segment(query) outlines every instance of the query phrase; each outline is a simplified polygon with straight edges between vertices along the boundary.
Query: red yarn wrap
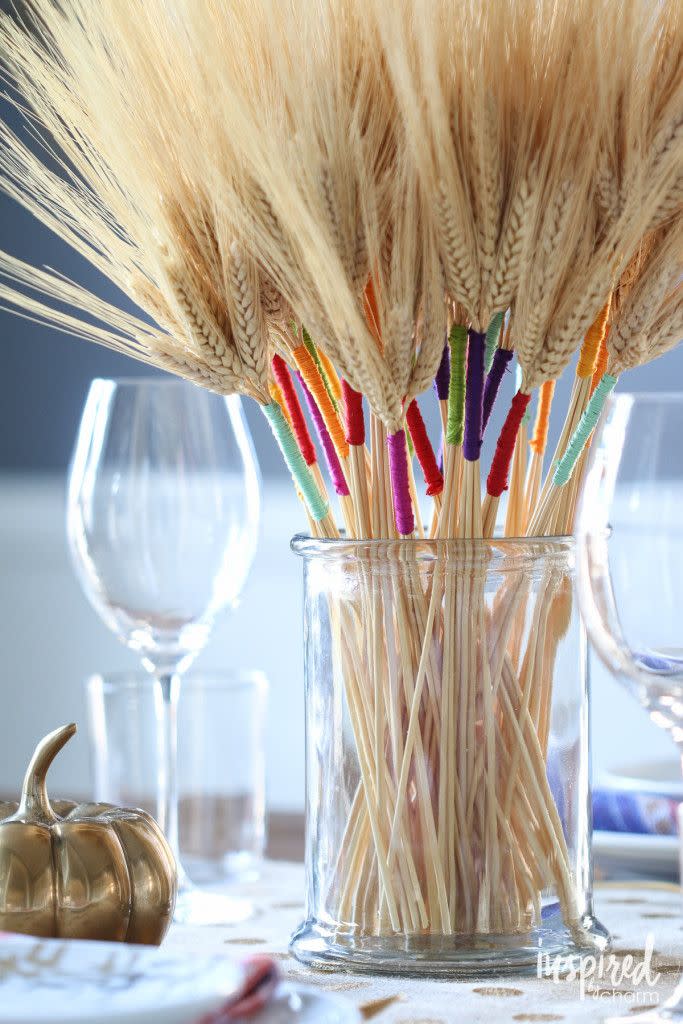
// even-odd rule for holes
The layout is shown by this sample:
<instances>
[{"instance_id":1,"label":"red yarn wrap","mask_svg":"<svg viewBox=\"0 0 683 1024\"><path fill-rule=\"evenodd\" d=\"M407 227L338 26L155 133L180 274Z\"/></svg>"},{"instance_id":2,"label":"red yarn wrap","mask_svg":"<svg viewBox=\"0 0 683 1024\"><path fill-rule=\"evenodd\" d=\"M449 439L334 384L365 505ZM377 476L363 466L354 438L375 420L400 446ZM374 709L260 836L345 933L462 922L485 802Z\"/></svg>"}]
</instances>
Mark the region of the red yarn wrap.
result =
<instances>
[{"instance_id":1,"label":"red yarn wrap","mask_svg":"<svg viewBox=\"0 0 683 1024\"><path fill-rule=\"evenodd\" d=\"M286 363L279 354L274 354L272 361L273 374L279 387L292 423L292 428L303 457L307 465L311 466L317 461L315 449L293 381Z\"/></svg>"},{"instance_id":2,"label":"red yarn wrap","mask_svg":"<svg viewBox=\"0 0 683 1024\"><path fill-rule=\"evenodd\" d=\"M406 410L406 420L417 458L425 478L428 496L433 496L442 492L444 485L444 479L437 462L417 401L413 399Z\"/></svg>"},{"instance_id":3,"label":"red yarn wrap","mask_svg":"<svg viewBox=\"0 0 683 1024\"><path fill-rule=\"evenodd\" d=\"M349 445L360 446L365 443L365 427L363 409L363 399L362 394L354 389L343 378L342 383L342 391L346 432L346 439Z\"/></svg>"},{"instance_id":4,"label":"red yarn wrap","mask_svg":"<svg viewBox=\"0 0 683 1024\"><path fill-rule=\"evenodd\" d=\"M493 497L500 497L508 485L508 477L514 451L517 434L525 412L532 396L518 391L513 398L504 424L499 436L487 481L487 493Z\"/></svg>"}]
</instances>

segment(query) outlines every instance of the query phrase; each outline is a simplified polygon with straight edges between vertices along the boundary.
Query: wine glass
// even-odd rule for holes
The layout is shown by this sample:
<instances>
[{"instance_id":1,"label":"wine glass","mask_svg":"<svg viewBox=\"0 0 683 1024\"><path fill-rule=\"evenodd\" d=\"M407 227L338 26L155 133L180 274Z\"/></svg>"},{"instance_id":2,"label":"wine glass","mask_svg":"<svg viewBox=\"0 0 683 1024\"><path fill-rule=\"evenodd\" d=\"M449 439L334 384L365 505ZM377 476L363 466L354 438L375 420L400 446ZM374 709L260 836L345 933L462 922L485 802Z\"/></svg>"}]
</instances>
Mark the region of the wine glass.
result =
<instances>
[{"instance_id":1,"label":"wine glass","mask_svg":"<svg viewBox=\"0 0 683 1024\"><path fill-rule=\"evenodd\" d=\"M578 514L578 589L581 608L594 648L613 674L643 706L653 721L669 734L683 759L683 623L680 610L683 605L683 448L683 394L621 394L611 397L594 439ZM682 984L662 1009L637 1019L652 1021L683 1020L683 988ZM683 818L682 805L679 809L679 826Z\"/></svg>"},{"instance_id":2,"label":"wine glass","mask_svg":"<svg viewBox=\"0 0 683 1024\"><path fill-rule=\"evenodd\" d=\"M206 644L216 615L238 601L254 556L258 534L260 482L258 468L239 397L222 398L181 380L145 377L115 380L97 379L92 382L83 411L68 479L67 530L73 562L85 594L106 625L130 648L138 653L154 687L157 729L157 818L178 860L179 884L175 919L195 923L218 923L242 918L250 913L246 903L194 889L182 870L178 854L177 743L177 712L181 675Z\"/></svg>"}]
</instances>

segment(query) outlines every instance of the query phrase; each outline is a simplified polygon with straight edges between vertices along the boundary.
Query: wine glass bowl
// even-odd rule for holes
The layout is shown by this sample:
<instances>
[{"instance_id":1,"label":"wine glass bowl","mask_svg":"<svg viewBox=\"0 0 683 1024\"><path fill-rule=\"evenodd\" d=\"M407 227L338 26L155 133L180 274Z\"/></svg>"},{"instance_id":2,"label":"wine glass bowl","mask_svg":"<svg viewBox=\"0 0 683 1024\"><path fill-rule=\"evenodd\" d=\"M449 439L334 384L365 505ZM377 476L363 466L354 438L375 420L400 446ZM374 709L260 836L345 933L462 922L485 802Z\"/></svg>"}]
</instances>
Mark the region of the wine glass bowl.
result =
<instances>
[{"instance_id":1,"label":"wine glass bowl","mask_svg":"<svg viewBox=\"0 0 683 1024\"><path fill-rule=\"evenodd\" d=\"M238 600L255 552L259 510L258 470L238 396L223 399L181 381L143 378L117 381L93 380L85 405L69 475L67 529L73 561L86 596L105 623L130 648L139 652L148 671L157 672L169 666L181 672L206 644L215 615Z\"/></svg>"},{"instance_id":2,"label":"wine glass bowl","mask_svg":"<svg viewBox=\"0 0 683 1024\"><path fill-rule=\"evenodd\" d=\"M595 440L585 481L578 522L579 598L590 637L601 659L647 710L653 720L670 734L681 752L683 748L683 623L679 612L683 604L683 532L680 513L683 506L683 395L639 395L621 394L610 399Z\"/></svg>"}]
</instances>

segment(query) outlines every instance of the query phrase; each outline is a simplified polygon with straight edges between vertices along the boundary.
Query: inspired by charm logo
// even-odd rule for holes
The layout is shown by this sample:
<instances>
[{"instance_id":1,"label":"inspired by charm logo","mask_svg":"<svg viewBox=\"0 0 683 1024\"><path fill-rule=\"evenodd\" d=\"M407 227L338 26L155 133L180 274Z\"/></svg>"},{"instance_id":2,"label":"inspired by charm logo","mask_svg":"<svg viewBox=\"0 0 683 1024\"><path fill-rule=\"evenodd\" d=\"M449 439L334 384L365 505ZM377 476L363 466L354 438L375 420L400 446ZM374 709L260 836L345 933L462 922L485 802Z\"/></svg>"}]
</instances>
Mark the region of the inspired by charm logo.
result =
<instances>
[{"instance_id":1,"label":"inspired by charm logo","mask_svg":"<svg viewBox=\"0 0 683 1024\"><path fill-rule=\"evenodd\" d=\"M555 956L539 951L537 963L537 977L549 978L557 983L579 981L580 999L604 999L617 996L632 1001L636 1005L642 1002L653 1005L659 1002L659 996L655 989L661 978L661 972L654 970L652 962L654 950L654 935L648 934L642 956L614 953L586 956L578 960L560 956Z\"/></svg>"}]
</instances>

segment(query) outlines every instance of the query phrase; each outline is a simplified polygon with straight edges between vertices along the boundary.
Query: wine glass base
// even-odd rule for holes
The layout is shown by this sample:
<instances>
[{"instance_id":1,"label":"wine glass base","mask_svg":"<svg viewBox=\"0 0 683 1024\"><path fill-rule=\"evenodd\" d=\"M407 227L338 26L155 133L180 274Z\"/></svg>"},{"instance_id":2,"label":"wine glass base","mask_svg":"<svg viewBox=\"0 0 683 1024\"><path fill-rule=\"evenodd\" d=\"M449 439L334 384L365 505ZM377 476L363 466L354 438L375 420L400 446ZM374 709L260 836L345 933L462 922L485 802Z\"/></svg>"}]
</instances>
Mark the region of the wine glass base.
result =
<instances>
[{"instance_id":1,"label":"wine glass base","mask_svg":"<svg viewBox=\"0 0 683 1024\"><path fill-rule=\"evenodd\" d=\"M246 921L254 915L254 907L252 902L246 899L234 897L222 892L204 890L188 884L181 887L178 892L173 920L175 924L203 926L217 926L235 924Z\"/></svg>"},{"instance_id":2,"label":"wine glass base","mask_svg":"<svg viewBox=\"0 0 683 1024\"><path fill-rule=\"evenodd\" d=\"M683 1020L683 987L679 986L674 995L661 1006L635 1014L636 1006L633 1013L625 1016L606 1018L605 1024L631 1024L635 1020L644 1024L680 1024Z\"/></svg>"}]
</instances>

